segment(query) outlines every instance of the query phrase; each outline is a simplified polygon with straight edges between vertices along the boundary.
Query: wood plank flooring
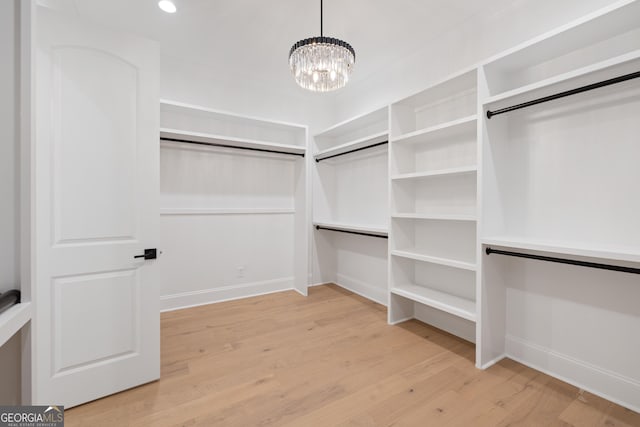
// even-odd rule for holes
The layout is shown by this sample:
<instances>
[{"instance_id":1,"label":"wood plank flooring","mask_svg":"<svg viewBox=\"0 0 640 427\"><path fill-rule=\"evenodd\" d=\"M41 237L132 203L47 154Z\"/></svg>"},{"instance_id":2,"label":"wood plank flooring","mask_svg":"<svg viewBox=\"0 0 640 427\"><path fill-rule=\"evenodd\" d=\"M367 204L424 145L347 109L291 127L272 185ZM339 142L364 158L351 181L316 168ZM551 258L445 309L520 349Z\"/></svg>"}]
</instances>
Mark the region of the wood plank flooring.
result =
<instances>
[{"instance_id":1,"label":"wood plank flooring","mask_svg":"<svg viewBox=\"0 0 640 427\"><path fill-rule=\"evenodd\" d=\"M474 345L416 321L410 321L398 326L386 325L386 308L332 285L311 288L307 299L292 291L166 313L162 315L162 380L65 411L67 426L450 426L640 426L640 415L512 361L505 360L485 371L474 368Z\"/></svg>"}]
</instances>

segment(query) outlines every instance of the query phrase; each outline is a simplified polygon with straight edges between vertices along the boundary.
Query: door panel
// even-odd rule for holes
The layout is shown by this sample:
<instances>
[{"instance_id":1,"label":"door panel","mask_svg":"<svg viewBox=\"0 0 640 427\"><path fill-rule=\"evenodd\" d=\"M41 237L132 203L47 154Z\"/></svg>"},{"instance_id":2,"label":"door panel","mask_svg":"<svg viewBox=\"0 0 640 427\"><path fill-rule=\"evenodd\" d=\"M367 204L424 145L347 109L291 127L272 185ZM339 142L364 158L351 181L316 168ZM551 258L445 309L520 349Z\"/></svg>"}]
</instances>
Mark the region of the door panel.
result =
<instances>
[{"instance_id":1,"label":"door panel","mask_svg":"<svg viewBox=\"0 0 640 427\"><path fill-rule=\"evenodd\" d=\"M36 310L33 327L34 352L33 399L36 404L61 404L69 407L148 382L159 378L159 300L156 261L146 261L133 257L158 244L159 148L158 46L151 41L101 28L44 8L38 8L38 45L36 67L36 115L35 184Z\"/></svg>"},{"instance_id":2,"label":"door panel","mask_svg":"<svg viewBox=\"0 0 640 427\"><path fill-rule=\"evenodd\" d=\"M100 240L135 239L136 229L135 178L138 74L136 67L118 57L99 50L80 47L63 47L52 49L53 75L51 91L54 117L52 121L53 129L54 158L53 171L56 237L56 243ZM88 216L95 220L91 221L82 220Z\"/></svg>"},{"instance_id":3,"label":"door panel","mask_svg":"<svg viewBox=\"0 0 640 427\"><path fill-rule=\"evenodd\" d=\"M93 363L101 363L125 356L134 355L139 351L139 320L137 314L140 310L139 291L139 277L137 269L121 272L113 272L54 279L54 297L52 301L54 316L52 324L52 340L54 348L54 375L71 369L90 368ZM82 318L82 324L76 320Z\"/></svg>"}]
</instances>

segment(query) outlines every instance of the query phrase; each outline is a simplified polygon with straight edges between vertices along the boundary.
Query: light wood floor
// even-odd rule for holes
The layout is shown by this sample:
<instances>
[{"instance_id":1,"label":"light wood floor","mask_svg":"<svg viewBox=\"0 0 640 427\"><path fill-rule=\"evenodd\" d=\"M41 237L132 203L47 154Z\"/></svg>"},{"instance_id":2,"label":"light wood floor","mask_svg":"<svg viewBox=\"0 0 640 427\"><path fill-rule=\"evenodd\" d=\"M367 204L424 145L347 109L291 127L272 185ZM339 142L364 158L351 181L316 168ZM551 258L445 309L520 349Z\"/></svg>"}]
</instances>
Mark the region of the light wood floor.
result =
<instances>
[{"instance_id":1,"label":"light wood floor","mask_svg":"<svg viewBox=\"0 0 640 427\"><path fill-rule=\"evenodd\" d=\"M264 426L279 425L302 426L552 426L640 426L640 415L506 359L484 372L474 368L474 345L416 321L407 322L399 326L387 326L385 308L332 285L311 288L309 297L305 298L292 291L162 314L162 377L159 381L68 410L66 416L66 426Z\"/></svg>"}]
</instances>

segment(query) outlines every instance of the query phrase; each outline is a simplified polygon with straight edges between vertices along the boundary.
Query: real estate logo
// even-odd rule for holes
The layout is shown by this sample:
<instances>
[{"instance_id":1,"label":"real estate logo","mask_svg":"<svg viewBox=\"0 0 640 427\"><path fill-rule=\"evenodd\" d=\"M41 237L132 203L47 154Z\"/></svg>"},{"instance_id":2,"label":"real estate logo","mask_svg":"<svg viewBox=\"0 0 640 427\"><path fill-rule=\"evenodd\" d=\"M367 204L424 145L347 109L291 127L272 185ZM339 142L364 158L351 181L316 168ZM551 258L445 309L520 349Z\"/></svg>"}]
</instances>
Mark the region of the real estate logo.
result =
<instances>
[{"instance_id":1,"label":"real estate logo","mask_svg":"<svg viewBox=\"0 0 640 427\"><path fill-rule=\"evenodd\" d=\"M0 406L0 427L64 427L64 406L56 405L58 406Z\"/></svg>"}]
</instances>

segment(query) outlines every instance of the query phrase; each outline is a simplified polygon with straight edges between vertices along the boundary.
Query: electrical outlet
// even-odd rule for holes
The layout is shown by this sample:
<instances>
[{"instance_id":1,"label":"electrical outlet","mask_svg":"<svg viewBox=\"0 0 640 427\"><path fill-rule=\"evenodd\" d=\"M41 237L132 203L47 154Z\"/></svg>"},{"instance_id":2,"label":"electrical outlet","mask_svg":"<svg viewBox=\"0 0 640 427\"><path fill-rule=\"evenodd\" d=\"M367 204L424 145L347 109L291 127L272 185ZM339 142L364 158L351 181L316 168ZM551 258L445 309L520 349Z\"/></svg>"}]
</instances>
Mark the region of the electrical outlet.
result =
<instances>
[{"instance_id":1,"label":"electrical outlet","mask_svg":"<svg viewBox=\"0 0 640 427\"><path fill-rule=\"evenodd\" d=\"M243 278L244 276L245 268L244 266L241 266L237 267L237 277L239 278Z\"/></svg>"}]
</instances>

